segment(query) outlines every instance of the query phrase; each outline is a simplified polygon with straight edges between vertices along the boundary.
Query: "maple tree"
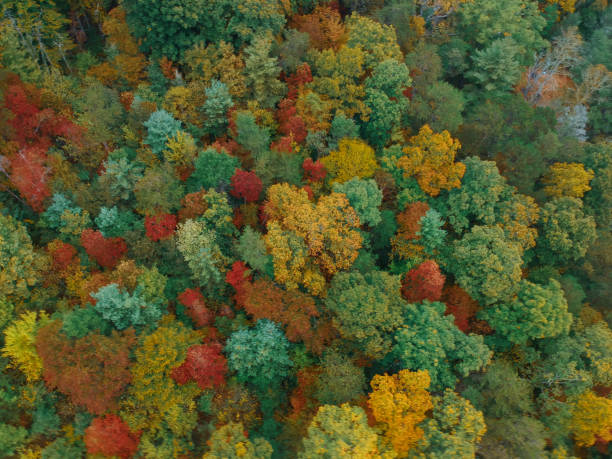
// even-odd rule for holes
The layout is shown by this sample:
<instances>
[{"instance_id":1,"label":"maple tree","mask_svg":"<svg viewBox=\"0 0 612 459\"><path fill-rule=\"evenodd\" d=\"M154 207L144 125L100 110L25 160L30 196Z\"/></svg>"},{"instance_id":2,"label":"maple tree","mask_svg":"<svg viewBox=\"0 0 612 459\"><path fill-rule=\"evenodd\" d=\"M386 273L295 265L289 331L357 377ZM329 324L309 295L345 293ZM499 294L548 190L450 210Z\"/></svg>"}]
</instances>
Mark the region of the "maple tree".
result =
<instances>
[{"instance_id":1,"label":"maple tree","mask_svg":"<svg viewBox=\"0 0 612 459\"><path fill-rule=\"evenodd\" d=\"M132 457L138 448L139 438L139 434L131 432L129 428L121 418L115 414L108 414L107 416L94 418L92 422L85 430L84 440L88 454L101 454L111 456L116 456L125 459Z\"/></svg>"},{"instance_id":2,"label":"maple tree","mask_svg":"<svg viewBox=\"0 0 612 459\"><path fill-rule=\"evenodd\" d=\"M432 260L427 260L417 267L412 269L406 273L402 280L402 287L401 292L405 300L411 303L419 302L424 300L433 301L439 301L442 294L442 290L444 286L445 277L441 272L436 262Z\"/></svg>"},{"instance_id":3,"label":"maple tree","mask_svg":"<svg viewBox=\"0 0 612 459\"><path fill-rule=\"evenodd\" d=\"M101 266L105 268L113 268L118 262L120 258L124 255L127 250L127 246L124 240L118 237L110 238L105 238L100 231L96 231L89 228L83 231L80 238L81 244L89 255Z\"/></svg>"},{"instance_id":4,"label":"maple tree","mask_svg":"<svg viewBox=\"0 0 612 459\"><path fill-rule=\"evenodd\" d=\"M191 346L187 351L186 359L181 365L173 370L171 375L176 382L183 385L189 381L194 380L201 389L208 389L214 387L222 386L225 380L224 376L227 371L227 367L226 360L222 353L222 346L216 342L211 344Z\"/></svg>"},{"instance_id":5,"label":"maple tree","mask_svg":"<svg viewBox=\"0 0 612 459\"><path fill-rule=\"evenodd\" d=\"M145 217L145 224L146 234L149 239L156 242L162 239L165 239L171 236L174 232L178 221L177 216L170 214L160 214L158 215Z\"/></svg>"},{"instance_id":6,"label":"maple tree","mask_svg":"<svg viewBox=\"0 0 612 459\"><path fill-rule=\"evenodd\" d=\"M237 169L231 179L231 189L230 193L237 198L242 198L246 203L258 201L262 190L262 183L261 181L254 172L249 172Z\"/></svg>"}]
</instances>

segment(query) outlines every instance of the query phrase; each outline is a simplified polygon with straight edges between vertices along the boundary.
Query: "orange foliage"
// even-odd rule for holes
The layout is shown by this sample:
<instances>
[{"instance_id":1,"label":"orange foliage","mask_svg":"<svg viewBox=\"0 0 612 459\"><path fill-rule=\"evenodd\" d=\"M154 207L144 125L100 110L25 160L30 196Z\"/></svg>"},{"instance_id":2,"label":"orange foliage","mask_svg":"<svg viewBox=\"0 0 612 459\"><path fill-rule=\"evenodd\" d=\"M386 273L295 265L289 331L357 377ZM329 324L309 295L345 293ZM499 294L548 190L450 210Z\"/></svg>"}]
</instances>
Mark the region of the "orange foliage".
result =
<instances>
[{"instance_id":1,"label":"orange foliage","mask_svg":"<svg viewBox=\"0 0 612 459\"><path fill-rule=\"evenodd\" d=\"M309 33L311 46L319 50L330 48L337 50L346 40L345 31L341 16L338 11L327 6L318 5L312 13L307 15L296 15L293 19L296 28L302 32Z\"/></svg>"}]
</instances>

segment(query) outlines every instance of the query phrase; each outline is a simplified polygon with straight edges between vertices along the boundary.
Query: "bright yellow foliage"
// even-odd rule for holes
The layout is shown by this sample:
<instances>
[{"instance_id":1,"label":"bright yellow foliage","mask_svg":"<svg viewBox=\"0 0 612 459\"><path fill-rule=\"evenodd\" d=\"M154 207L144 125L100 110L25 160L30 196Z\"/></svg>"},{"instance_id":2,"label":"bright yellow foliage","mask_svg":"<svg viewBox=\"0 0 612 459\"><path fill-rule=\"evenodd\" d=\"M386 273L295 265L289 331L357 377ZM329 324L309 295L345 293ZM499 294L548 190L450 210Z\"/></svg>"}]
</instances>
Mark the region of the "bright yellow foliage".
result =
<instances>
[{"instance_id":1,"label":"bright yellow foliage","mask_svg":"<svg viewBox=\"0 0 612 459\"><path fill-rule=\"evenodd\" d=\"M430 386L430 377L427 371L416 371L402 370L394 375L375 375L371 382L373 391L369 396L368 403L377 422L383 425L385 436L391 444L396 452L400 454L408 452L423 436L424 431L417 425L425 419L427 410L431 410L433 406L429 392L425 390Z\"/></svg>"},{"instance_id":2,"label":"bright yellow foliage","mask_svg":"<svg viewBox=\"0 0 612 459\"><path fill-rule=\"evenodd\" d=\"M202 391L194 382L179 386L171 376L172 370L180 365L185 360L187 348L200 342L199 336L193 331L186 328L171 316L166 316L159 328L149 335L143 337L139 346L135 353L135 362L131 369L133 378L127 398L122 404L121 416L128 424L132 431L145 430L148 435L154 435L166 426L175 436L186 436L193 428L197 420L194 398Z\"/></svg>"},{"instance_id":3,"label":"bright yellow foliage","mask_svg":"<svg viewBox=\"0 0 612 459\"><path fill-rule=\"evenodd\" d=\"M577 445L589 447L593 445L598 438L606 442L612 440L612 400L604 397L600 397L589 390L579 397L575 404L573 409L570 427L575 439Z\"/></svg>"},{"instance_id":4,"label":"bright yellow foliage","mask_svg":"<svg viewBox=\"0 0 612 459\"><path fill-rule=\"evenodd\" d=\"M252 440L246 437L245 433L245 429L241 423L233 423L233 422L219 428L213 432L209 441L210 450L204 454L203 459L233 459L237 458L250 459L267 459L271 457L273 450L269 442L261 438L255 438Z\"/></svg>"},{"instance_id":5,"label":"bright yellow foliage","mask_svg":"<svg viewBox=\"0 0 612 459\"><path fill-rule=\"evenodd\" d=\"M310 201L305 191L285 183L272 185L268 190L268 198L265 205L265 212L269 219L267 224L268 232L264 238L267 248L273 258L276 281L291 289L303 284L312 294L321 295L325 284L324 274L330 275L349 268L357 257L362 241L361 235L356 231L360 224L359 219L355 211L350 205L345 195L336 193L321 197L316 204Z\"/></svg>"},{"instance_id":6,"label":"bright yellow foliage","mask_svg":"<svg viewBox=\"0 0 612 459\"><path fill-rule=\"evenodd\" d=\"M371 147L361 140L355 139L342 139L339 143L338 150L332 152L321 160L332 178L331 183L343 183L355 177L364 178L368 178L372 176L378 167L374 151Z\"/></svg>"},{"instance_id":7,"label":"bright yellow foliage","mask_svg":"<svg viewBox=\"0 0 612 459\"><path fill-rule=\"evenodd\" d=\"M398 161L398 166L404 170L406 177L415 177L422 190L431 196L437 196L442 189L448 190L460 186L460 181L465 172L465 164L458 162L454 162L457 151L461 146L458 140L452 138L449 132L445 130L441 133L434 133L427 124L422 127L417 135L412 137L408 146L403 149L404 155Z\"/></svg>"},{"instance_id":8,"label":"bright yellow foliage","mask_svg":"<svg viewBox=\"0 0 612 459\"><path fill-rule=\"evenodd\" d=\"M557 4L562 11L566 13L570 14L575 12L575 6L576 0L547 0L547 3L552 4Z\"/></svg>"},{"instance_id":9,"label":"bright yellow foliage","mask_svg":"<svg viewBox=\"0 0 612 459\"><path fill-rule=\"evenodd\" d=\"M592 188L588 185L594 176L593 170L585 170L583 163L555 163L549 167L549 174L545 177L544 181L546 185L544 189L547 194L552 197L567 197L582 198L584 194Z\"/></svg>"},{"instance_id":10,"label":"bright yellow foliage","mask_svg":"<svg viewBox=\"0 0 612 459\"><path fill-rule=\"evenodd\" d=\"M194 139L189 133L179 130L174 137L168 139L166 144L167 148L163 153L165 160L177 166L187 167L191 165L197 154L197 147Z\"/></svg>"},{"instance_id":11,"label":"bright yellow foliage","mask_svg":"<svg viewBox=\"0 0 612 459\"><path fill-rule=\"evenodd\" d=\"M197 126L201 126L201 119L195 104L194 105L195 96L192 92L196 89L192 86L173 86L166 92L162 106L162 108L169 112L176 118L187 123L193 124Z\"/></svg>"},{"instance_id":12,"label":"bright yellow foliage","mask_svg":"<svg viewBox=\"0 0 612 459\"><path fill-rule=\"evenodd\" d=\"M36 351L35 345L36 339L36 334L39 328L49 322L49 318L43 311L38 318L36 311L30 311L21 315L19 319L5 330L5 345L2 351L2 355L11 359L11 365L24 373L28 382L32 382L36 381L40 378L43 367L42 362Z\"/></svg>"}]
</instances>

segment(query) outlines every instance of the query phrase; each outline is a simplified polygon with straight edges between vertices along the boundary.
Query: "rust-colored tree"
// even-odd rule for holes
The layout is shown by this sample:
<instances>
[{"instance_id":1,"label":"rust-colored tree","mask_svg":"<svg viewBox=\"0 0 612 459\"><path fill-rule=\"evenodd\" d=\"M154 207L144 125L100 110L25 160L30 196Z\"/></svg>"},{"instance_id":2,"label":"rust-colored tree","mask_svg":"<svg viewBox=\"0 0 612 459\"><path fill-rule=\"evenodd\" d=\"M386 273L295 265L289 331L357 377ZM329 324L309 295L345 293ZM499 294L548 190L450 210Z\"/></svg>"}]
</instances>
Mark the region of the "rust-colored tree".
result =
<instances>
[{"instance_id":1,"label":"rust-colored tree","mask_svg":"<svg viewBox=\"0 0 612 459\"><path fill-rule=\"evenodd\" d=\"M84 440L87 451L90 455L95 455L100 454L106 456L115 456L124 459L130 458L135 454L138 447L140 437L140 433L133 433L121 418L114 414L109 414L104 417L95 418L90 425L85 430Z\"/></svg>"},{"instance_id":2,"label":"rust-colored tree","mask_svg":"<svg viewBox=\"0 0 612 459\"><path fill-rule=\"evenodd\" d=\"M81 243L88 255L94 259L99 265L105 268L113 268L124 254L127 250L127 246L124 240L120 237L106 238L102 235L100 231L95 231L88 228L81 235Z\"/></svg>"}]
</instances>

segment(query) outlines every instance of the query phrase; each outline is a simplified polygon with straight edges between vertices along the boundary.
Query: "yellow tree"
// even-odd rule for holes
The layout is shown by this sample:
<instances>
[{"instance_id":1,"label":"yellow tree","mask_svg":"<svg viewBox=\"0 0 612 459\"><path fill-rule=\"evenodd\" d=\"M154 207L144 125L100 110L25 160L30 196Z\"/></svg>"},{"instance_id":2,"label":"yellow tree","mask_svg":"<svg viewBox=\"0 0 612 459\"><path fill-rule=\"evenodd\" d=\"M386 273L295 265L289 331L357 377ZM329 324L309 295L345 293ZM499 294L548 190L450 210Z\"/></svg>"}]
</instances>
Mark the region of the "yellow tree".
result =
<instances>
[{"instance_id":1,"label":"yellow tree","mask_svg":"<svg viewBox=\"0 0 612 459\"><path fill-rule=\"evenodd\" d=\"M580 396L575 403L572 412L572 417L570 423L570 427L578 446L591 446L598 440L605 442L612 440L612 401L608 398L598 396L591 391L587 391Z\"/></svg>"},{"instance_id":2,"label":"yellow tree","mask_svg":"<svg viewBox=\"0 0 612 459\"><path fill-rule=\"evenodd\" d=\"M371 382L372 391L368 399L368 404L377 422L381 424L385 432L385 436L398 454L403 455L416 445L423 436L425 432L417 425L425 419L427 411L433 408L431 397L427 389L430 383L429 372L420 370L415 372L407 370L402 370L394 375L375 375Z\"/></svg>"},{"instance_id":3,"label":"yellow tree","mask_svg":"<svg viewBox=\"0 0 612 459\"><path fill-rule=\"evenodd\" d=\"M404 155L398 161L398 166L403 169L406 177L415 177L422 190L431 196L437 196L442 189L448 190L460 186L460 181L465 172L465 164L458 162L454 162L457 151L461 146L458 140L452 138L449 132L445 130L441 133L434 133L427 124L422 127L417 135L410 138L409 145L403 149Z\"/></svg>"},{"instance_id":4,"label":"yellow tree","mask_svg":"<svg viewBox=\"0 0 612 459\"><path fill-rule=\"evenodd\" d=\"M268 219L267 227L268 231L264 239L267 248L273 258L276 280L289 288L296 288L298 284L304 285L310 292L317 295L321 294L325 283L324 275L330 276L341 270L349 269L357 256L363 239L357 230L360 224L359 218L344 194L336 193L321 197L316 204L309 200L306 191L285 183L272 185L268 190L268 198L264 206L265 213Z\"/></svg>"},{"instance_id":5,"label":"yellow tree","mask_svg":"<svg viewBox=\"0 0 612 459\"><path fill-rule=\"evenodd\" d=\"M28 382L32 382L39 379L42 371L42 361L36 351L35 342L38 329L49 322L48 316L42 311L38 317L36 311L32 311L22 314L19 320L5 330L5 345L2 351L2 355L10 358L13 366L24 373Z\"/></svg>"},{"instance_id":6,"label":"yellow tree","mask_svg":"<svg viewBox=\"0 0 612 459\"><path fill-rule=\"evenodd\" d=\"M585 170L583 163L564 163L555 163L550 166L548 175L543 179L546 185L544 189L547 194L552 197L567 197L582 198L585 193L592 188L588 185L594 176L593 170Z\"/></svg>"},{"instance_id":7,"label":"yellow tree","mask_svg":"<svg viewBox=\"0 0 612 459\"><path fill-rule=\"evenodd\" d=\"M362 140L345 138L340 141L338 146L338 150L332 152L321 160L332 178L331 183L343 183L355 177L364 178L371 178L378 167L374 150Z\"/></svg>"}]
</instances>

